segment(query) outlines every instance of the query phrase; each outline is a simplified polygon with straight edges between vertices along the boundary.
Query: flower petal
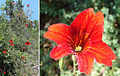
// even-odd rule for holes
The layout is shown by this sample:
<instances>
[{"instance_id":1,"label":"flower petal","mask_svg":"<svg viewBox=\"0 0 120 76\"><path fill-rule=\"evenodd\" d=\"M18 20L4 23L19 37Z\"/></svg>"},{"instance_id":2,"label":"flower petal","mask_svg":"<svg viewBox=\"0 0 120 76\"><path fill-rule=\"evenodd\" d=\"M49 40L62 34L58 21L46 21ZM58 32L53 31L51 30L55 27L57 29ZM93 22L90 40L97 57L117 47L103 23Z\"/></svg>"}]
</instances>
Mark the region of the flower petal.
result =
<instances>
[{"instance_id":1,"label":"flower petal","mask_svg":"<svg viewBox=\"0 0 120 76\"><path fill-rule=\"evenodd\" d=\"M88 75L89 73L90 75L94 62L94 58L88 53L85 53L81 54L75 55L77 60L78 66L78 70L79 68L80 72L83 72Z\"/></svg>"},{"instance_id":2,"label":"flower petal","mask_svg":"<svg viewBox=\"0 0 120 76\"><path fill-rule=\"evenodd\" d=\"M71 26L70 26L72 30L72 35L74 36L73 39L75 40L76 44L74 45L79 45L78 44L83 42L80 41L84 38L84 34L87 27L88 29L88 25L91 20L92 17L93 19L94 13L94 12L92 8L88 8L90 9L87 9L80 13L74 20L71 24ZM75 47L76 47L77 46L75 46Z\"/></svg>"},{"instance_id":3,"label":"flower petal","mask_svg":"<svg viewBox=\"0 0 120 76\"><path fill-rule=\"evenodd\" d=\"M94 57L98 63L102 63L108 66L112 66L112 64L111 60L117 59L116 58L116 56L115 55L109 46L105 43L101 41L99 42L93 43L91 44L87 47L85 48L88 48L87 52L91 53L92 57L93 55Z\"/></svg>"},{"instance_id":4,"label":"flower petal","mask_svg":"<svg viewBox=\"0 0 120 76\"><path fill-rule=\"evenodd\" d=\"M104 16L102 12L97 12L95 15L95 20L93 20L92 24L94 27L91 34L90 39L91 42L95 42L103 40L102 39L102 37L104 29Z\"/></svg>"},{"instance_id":5,"label":"flower petal","mask_svg":"<svg viewBox=\"0 0 120 76\"><path fill-rule=\"evenodd\" d=\"M97 12L91 19L89 22L89 25L88 23L87 27L85 31L84 38L82 42L82 45L85 45L87 43L91 43L99 41L103 40L102 39L102 37L104 29L104 17L102 12Z\"/></svg>"},{"instance_id":6,"label":"flower petal","mask_svg":"<svg viewBox=\"0 0 120 76\"><path fill-rule=\"evenodd\" d=\"M70 30L70 26L67 25L62 23L59 23L51 25L48 29L49 31L53 31L58 32L69 35L71 34Z\"/></svg>"},{"instance_id":7,"label":"flower petal","mask_svg":"<svg viewBox=\"0 0 120 76\"><path fill-rule=\"evenodd\" d=\"M71 24L71 28L73 28L75 32L78 32L78 34L80 30L83 29L83 25L84 27L88 25L84 25L89 23L89 18L91 18L94 14L94 10L92 8L88 8L90 9L87 9L83 11L75 18Z\"/></svg>"},{"instance_id":8,"label":"flower petal","mask_svg":"<svg viewBox=\"0 0 120 76\"><path fill-rule=\"evenodd\" d=\"M58 43L58 44L65 43L70 43L72 46L73 42L73 41L71 37L71 33L70 29L71 31L70 27L64 24L60 23L56 24L54 24L49 27L48 29L49 31L44 34L44 37L54 41Z\"/></svg>"},{"instance_id":9,"label":"flower petal","mask_svg":"<svg viewBox=\"0 0 120 76\"><path fill-rule=\"evenodd\" d=\"M69 46L71 45L65 44L60 44L54 48L53 49L50 54L50 57L56 60L57 60L61 58L70 54L72 54L73 50L72 52L72 47Z\"/></svg>"}]
</instances>

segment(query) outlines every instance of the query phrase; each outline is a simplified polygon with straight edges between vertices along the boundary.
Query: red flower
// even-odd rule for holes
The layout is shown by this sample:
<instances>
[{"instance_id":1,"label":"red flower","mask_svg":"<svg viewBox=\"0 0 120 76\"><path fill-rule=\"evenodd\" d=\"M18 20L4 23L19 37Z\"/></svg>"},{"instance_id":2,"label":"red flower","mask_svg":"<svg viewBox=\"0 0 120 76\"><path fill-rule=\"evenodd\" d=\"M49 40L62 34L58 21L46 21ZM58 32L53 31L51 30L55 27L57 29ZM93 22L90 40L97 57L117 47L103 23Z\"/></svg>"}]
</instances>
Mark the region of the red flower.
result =
<instances>
[{"instance_id":1,"label":"red flower","mask_svg":"<svg viewBox=\"0 0 120 76\"><path fill-rule=\"evenodd\" d=\"M29 4L26 6L29 7Z\"/></svg>"},{"instance_id":2,"label":"red flower","mask_svg":"<svg viewBox=\"0 0 120 76\"><path fill-rule=\"evenodd\" d=\"M25 24L25 26L28 26L28 24Z\"/></svg>"},{"instance_id":3,"label":"red flower","mask_svg":"<svg viewBox=\"0 0 120 76\"><path fill-rule=\"evenodd\" d=\"M25 60L26 59L24 56L21 58Z\"/></svg>"},{"instance_id":4,"label":"red flower","mask_svg":"<svg viewBox=\"0 0 120 76\"><path fill-rule=\"evenodd\" d=\"M6 71L4 71L4 74L6 74Z\"/></svg>"},{"instance_id":5,"label":"red flower","mask_svg":"<svg viewBox=\"0 0 120 76\"><path fill-rule=\"evenodd\" d=\"M1 68L0 71L2 70Z\"/></svg>"},{"instance_id":6,"label":"red flower","mask_svg":"<svg viewBox=\"0 0 120 76\"><path fill-rule=\"evenodd\" d=\"M10 45L13 46L14 44L12 41Z\"/></svg>"},{"instance_id":7,"label":"red flower","mask_svg":"<svg viewBox=\"0 0 120 76\"><path fill-rule=\"evenodd\" d=\"M33 23L32 20L31 23Z\"/></svg>"},{"instance_id":8,"label":"red flower","mask_svg":"<svg viewBox=\"0 0 120 76\"><path fill-rule=\"evenodd\" d=\"M1 53L6 53L6 48L5 50Z\"/></svg>"},{"instance_id":9,"label":"red flower","mask_svg":"<svg viewBox=\"0 0 120 76\"><path fill-rule=\"evenodd\" d=\"M9 42L13 42L12 39L12 37L9 41Z\"/></svg>"},{"instance_id":10,"label":"red flower","mask_svg":"<svg viewBox=\"0 0 120 76\"><path fill-rule=\"evenodd\" d=\"M14 44L11 38L10 40L8 41L12 43L9 45L13 46Z\"/></svg>"},{"instance_id":11,"label":"red flower","mask_svg":"<svg viewBox=\"0 0 120 76\"><path fill-rule=\"evenodd\" d=\"M116 57L112 50L111 49L107 44L102 41L102 38L104 26L104 17L102 12L100 12L100 11L95 14L94 15L94 10L91 8L89 8L80 13L74 20L71 24L72 25L68 26L65 24L60 23L51 25L48 29L48 30L44 35L44 37L54 41L58 44L55 48L54 47L50 54L50 57L56 60L60 59L61 58L70 54L74 54L76 58L78 65L78 69L81 71L79 72L84 72L86 74L90 74L91 71L94 63L94 58L98 63L102 63L106 65L111 67L112 65L112 59L113 61Z\"/></svg>"},{"instance_id":12,"label":"red flower","mask_svg":"<svg viewBox=\"0 0 120 76\"><path fill-rule=\"evenodd\" d=\"M28 41L26 41L25 45L29 45L32 44Z\"/></svg>"}]
</instances>

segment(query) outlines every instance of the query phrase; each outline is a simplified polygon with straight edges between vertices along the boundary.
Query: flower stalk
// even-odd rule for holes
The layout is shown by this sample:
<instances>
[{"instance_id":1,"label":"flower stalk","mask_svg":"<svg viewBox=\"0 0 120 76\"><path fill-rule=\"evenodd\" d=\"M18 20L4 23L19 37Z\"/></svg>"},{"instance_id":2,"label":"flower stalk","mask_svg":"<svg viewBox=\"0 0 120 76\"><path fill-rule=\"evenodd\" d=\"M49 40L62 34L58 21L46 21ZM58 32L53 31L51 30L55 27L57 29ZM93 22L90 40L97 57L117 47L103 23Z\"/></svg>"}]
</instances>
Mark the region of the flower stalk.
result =
<instances>
[{"instance_id":1,"label":"flower stalk","mask_svg":"<svg viewBox=\"0 0 120 76\"><path fill-rule=\"evenodd\" d=\"M77 76L76 75L76 65L75 61L76 59L74 55L72 55L73 65L73 75Z\"/></svg>"},{"instance_id":2,"label":"flower stalk","mask_svg":"<svg viewBox=\"0 0 120 76\"><path fill-rule=\"evenodd\" d=\"M59 66L60 70L62 73L66 73L67 74L71 72L64 71L62 68L63 68L64 60L62 57L59 61Z\"/></svg>"}]
</instances>

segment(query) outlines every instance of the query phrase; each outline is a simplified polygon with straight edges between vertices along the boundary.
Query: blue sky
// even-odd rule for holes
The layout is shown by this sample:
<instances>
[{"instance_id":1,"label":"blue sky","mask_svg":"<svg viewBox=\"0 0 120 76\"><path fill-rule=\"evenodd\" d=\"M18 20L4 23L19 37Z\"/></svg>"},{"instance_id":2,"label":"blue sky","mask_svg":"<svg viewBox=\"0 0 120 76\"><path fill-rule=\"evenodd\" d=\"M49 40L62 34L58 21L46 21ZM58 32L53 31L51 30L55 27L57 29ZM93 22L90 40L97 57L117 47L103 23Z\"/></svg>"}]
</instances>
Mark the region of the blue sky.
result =
<instances>
[{"instance_id":1,"label":"blue sky","mask_svg":"<svg viewBox=\"0 0 120 76\"><path fill-rule=\"evenodd\" d=\"M29 4L29 8L33 11L32 18L29 20L39 20L39 0L22 0L23 3L22 3L24 6L24 8L27 8L27 4ZM1 5L1 4L5 4L5 1L7 0L0 0L0 7ZM1 9L0 11L0 15L2 13ZM18 0L13 0L16 1Z\"/></svg>"}]
</instances>

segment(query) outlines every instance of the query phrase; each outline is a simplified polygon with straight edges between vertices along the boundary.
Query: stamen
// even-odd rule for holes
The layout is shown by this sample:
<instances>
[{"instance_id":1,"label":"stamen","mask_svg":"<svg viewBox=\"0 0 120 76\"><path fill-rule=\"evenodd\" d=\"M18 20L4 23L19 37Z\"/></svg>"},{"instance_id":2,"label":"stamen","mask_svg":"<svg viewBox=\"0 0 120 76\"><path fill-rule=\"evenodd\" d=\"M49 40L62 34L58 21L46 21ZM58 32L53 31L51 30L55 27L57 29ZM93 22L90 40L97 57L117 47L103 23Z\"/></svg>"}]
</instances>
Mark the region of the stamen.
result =
<instances>
[{"instance_id":1,"label":"stamen","mask_svg":"<svg viewBox=\"0 0 120 76\"><path fill-rule=\"evenodd\" d=\"M81 51L82 47L81 46L77 46L75 50L76 51Z\"/></svg>"}]
</instances>

